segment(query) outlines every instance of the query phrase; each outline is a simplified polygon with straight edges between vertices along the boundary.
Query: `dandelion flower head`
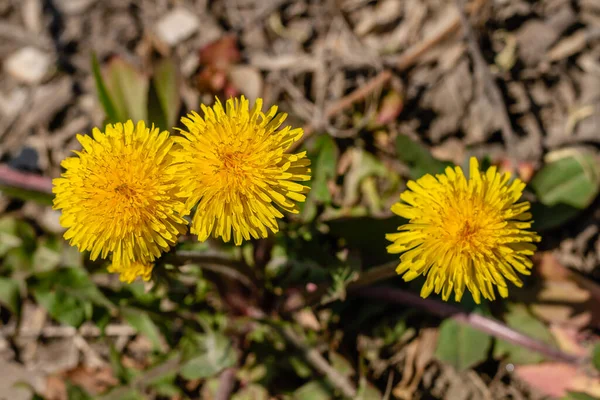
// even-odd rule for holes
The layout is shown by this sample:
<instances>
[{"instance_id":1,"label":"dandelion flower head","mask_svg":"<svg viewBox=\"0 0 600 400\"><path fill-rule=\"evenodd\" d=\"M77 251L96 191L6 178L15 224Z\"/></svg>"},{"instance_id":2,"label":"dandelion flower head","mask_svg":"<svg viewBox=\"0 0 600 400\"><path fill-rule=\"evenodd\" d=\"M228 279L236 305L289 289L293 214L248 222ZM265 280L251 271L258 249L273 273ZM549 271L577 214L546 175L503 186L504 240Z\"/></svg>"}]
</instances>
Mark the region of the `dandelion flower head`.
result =
<instances>
[{"instance_id":1,"label":"dandelion flower head","mask_svg":"<svg viewBox=\"0 0 600 400\"><path fill-rule=\"evenodd\" d=\"M202 242L211 236L220 237L227 243L233 237L235 245L240 245L244 239L267 237L269 231L278 232L277 218L283 218L281 210L291 213L299 213L297 202L304 202L309 188L299 182L310 180L310 161L304 152L289 154L285 152L303 135L303 129L280 128L288 114L277 112L277 106L271 107L266 113L262 113L262 99L257 99L253 108L249 108L249 102L243 95L240 99L229 99L224 107L218 99L212 108L202 105L203 117L194 111L181 120L188 130L182 130L183 137L175 139L180 146L175 155L179 167L178 176L182 197L186 197L189 210L197 204L190 231Z\"/></svg>"},{"instance_id":2,"label":"dandelion flower head","mask_svg":"<svg viewBox=\"0 0 600 400\"><path fill-rule=\"evenodd\" d=\"M136 278L141 277L145 281L149 281L151 277L153 268L153 264L148 262L133 261L127 265L115 263L109 265L107 269L109 273L118 273L121 281L130 283L134 281Z\"/></svg>"},{"instance_id":3,"label":"dandelion flower head","mask_svg":"<svg viewBox=\"0 0 600 400\"><path fill-rule=\"evenodd\" d=\"M532 263L528 256L533 255L536 248L532 243L540 240L539 236L528 230L532 225L529 202L518 202L526 185L517 178L510 183L510 173L500 174L493 165L485 172L480 172L477 159L470 158L470 179L465 177L460 167L446 168L445 173L434 176L426 175L415 181L408 181L408 190L400 195L402 201L391 206L394 213L409 220L407 224L400 226L399 232L386 235L387 239L394 243L388 246L389 253L402 253L399 264L396 270L407 282L423 274L427 277L421 292L421 297L428 297L433 290L447 300L454 289L455 301L460 301L466 288L471 292L475 302L479 303L482 295L487 300L495 299L495 287L503 298L508 295L507 280L520 287L522 283L517 273L529 276Z\"/></svg>"},{"instance_id":4,"label":"dandelion flower head","mask_svg":"<svg viewBox=\"0 0 600 400\"><path fill-rule=\"evenodd\" d=\"M109 272L119 272L121 280L131 282L138 276L149 280L153 261L177 242L178 235L185 232L186 221L182 218L184 203L177 197L170 150L174 143L167 132L147 128L142 121L135 126L131 120L123 124L108 125L104 133L95 127L92 137L80 135L76 136L84 149L75 152L77 156L65 159L61 164L65 170L61 177L53 180L54 208L62 210L60 224L67 229L63 236L81 251L90 251L91 260L113 256Z\"/></svg>"}]
</instances>

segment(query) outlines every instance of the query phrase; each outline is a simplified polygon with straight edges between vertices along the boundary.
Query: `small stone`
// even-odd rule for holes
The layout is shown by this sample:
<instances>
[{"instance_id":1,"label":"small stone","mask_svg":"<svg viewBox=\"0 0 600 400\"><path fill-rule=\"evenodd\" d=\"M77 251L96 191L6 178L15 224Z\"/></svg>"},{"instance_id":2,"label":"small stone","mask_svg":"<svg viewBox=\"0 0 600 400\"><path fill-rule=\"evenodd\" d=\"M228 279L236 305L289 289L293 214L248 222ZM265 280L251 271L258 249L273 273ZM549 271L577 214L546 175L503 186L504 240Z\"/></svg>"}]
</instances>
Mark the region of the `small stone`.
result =
<instances>
[{"instance_id":1,"label":"small stone","mask_svg":"<svg viewBox=\"0 0 600 400\"><path fill-rule=\"evenodd\" d=\"M8 94L0 93L0 115L9 118L16 116L22 109L25 105L28 96L26 90L22 88L15 88Z\"/></svg>"},{"instance_id":2,"label":"small stone","mask_svg":"<svg viewBox=\"0 0 600 400\"><path fill-rule=\"evenodd\" d=\"M36 370L49 375L71 370L76 367L79 361L79 351L76 346L75 340L69 339L65 339L52 341L47 344L40 345L37 349L35 356L31 363L34 370Z\"/></svg>"},{"instance_id":3,"label":"small stone","mask_svg":"<svg viewBox=\"0 0 600 400\"><path fill-rule=\"evenodd\" d=\"M199 29L199 22L196 16L191 12L183 8L175 8L158 21L156 29L158 36L164 42L172 46L192 36Z\"/></svg>"},{"instance_id":4,"label":"small stone","mask_svg":"<svg viewBox=\"0 0 600 400\"><path fill-rule=\"evenodd\" d=\"M33 47L26 47L18 50L7 58L4 64L4 68L7 73L20 82L30 84L36 84L41 82L48 72L51 64L50 56L43 52Z\"/></svg>"},{"instance_id":5,"label":"small stone","mask_svg":"<svg viewBox=\"0 0 600 400\"><path fill-rule=\"evenodd\" d=\"M259 71L255 68L250 66L237 65L230 68L229 73L229 79L236 89L237 89L249 99L254 100L261 96L263 88L263 78Z\"/></svg>"},{"instance_id":6,"label":"small stone","mask_svg":"<svg viewBox=\"0 0 600 400\"><path fill-rule=\"evenodd\" d=\"M25 171L37 171L39 168L38 162L39 158L37 151L33 148L29 147L24 147L21 151L16 157L9 161L9 166L15 169Z\"/></svg>"},{"instance_id":7,"label":"small stone","mask_svg":"<svg viewBox=\"0 0 600 400\"><path fill-rule=\"evenodd\" d=\"M196 53L189 53L183 60L181 63L180 68L182 75L187 78L191 77L198 68L200 59Z\"/></svg>"},{"instance_id":8,"label":"small stone","mask_svg":"<svg viewBox=\"0 0 600 400\"><path fill-rule=\"evenodd\" d=\"M2 372L2 379L0 379L0 393L2 393L2 399L21 400L28 400L32 398L31 389L27 388L30 384L36 391L43 391L45 384L45 376L40 372L26 369L23 365L15 362L0 359L0 369Z\"/></svg>"},{"instance_id":9,"label":"small stone","mask_svg":"<svg viewBox=\"0 0 600 400\"><path fill-rule=\"evenodd\" d=\"M61 212L50 208L46 206L39 216L37 221L46 231L57 234L61 234L65 232L65 228L60 225L60 220Z\"/></svg>"},{"instance_id":10,"label":"small stone","mask_svg":"<svg viewBox=\"0 0 600 400\"><path fill-rule=\"evenodd\" d=\"M91 5L95 3L95 0L55 0L57 6L63 13L72 15L75 14L80 14L88 9Z\"/></svg>"}]
</instances>

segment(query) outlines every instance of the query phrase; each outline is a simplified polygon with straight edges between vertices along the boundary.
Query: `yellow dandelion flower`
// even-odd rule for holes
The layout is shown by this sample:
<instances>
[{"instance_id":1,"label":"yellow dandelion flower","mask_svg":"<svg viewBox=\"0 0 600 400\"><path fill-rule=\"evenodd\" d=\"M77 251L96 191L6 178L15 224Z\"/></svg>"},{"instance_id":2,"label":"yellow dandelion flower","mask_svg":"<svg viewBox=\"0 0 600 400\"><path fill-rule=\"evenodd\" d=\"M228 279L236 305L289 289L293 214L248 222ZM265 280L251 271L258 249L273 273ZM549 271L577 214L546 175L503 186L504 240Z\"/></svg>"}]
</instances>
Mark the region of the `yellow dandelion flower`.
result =
<instances>
[{"instance_id":1,"label":"yellow dandelion flower","mask_svg":"<svg viewBox=\"0 0 600 400\"><path fill-rule=\"evenodd\" d=\"M262 99L258 99L250 111L248 100L242 96L241 99L229 99L224 107L218 100L212 108L201 106L205 118L194 112L181 119L187 130L181 130L184 137L174 139L181 145L175 154L179 168L178 177L181 190L180 196L186 197L188 210L197 205L190 231L197 235L200 241L206 240L209 236L220 237L227 243L233 234L235 245L240 245L244 239L267 237L267 228L274 233L278 231L277 219L284 216L277 208L292 213L299 213L297 202L304 202L309 188L299 183L310 179L310 160L306 158L306 152L287 154L289 147L303 135L303 129L286 127L278 130L288 115L277 111L277 106L272 106L266 114L262 112Z\"/></svg>"},{"instance_id":2,"label":"yellow dandelion flower","mask_svg":"<svg viewBox=\"0 0 600 400\"><path fill-rule=\"evenodd\" d=\"M112 264L108 266L107 270L111 273L118 273L120 280L124 282L131 283L138 277L140 277L145 281L149 281L151 277L154 264L134 261L127 266L123 264Z\"/></svg>"},{"instance_id":3,"label":"yellow dandelion flower","mask_svg":"<svg viewBox=\"0 0 600 400\"><path fill-rule=\"evenodd\" d=\"M80 135L76 136L84 149L75 152L78 156L65 159L61 165L66 169L61 177L53 180L54 208L62 210L60 224L67 229L63 236L81 251L90 251L91 260L112 256L112 271L119 272L123 280L132 281L136 276L149 277L152 262L176 243L179 234L184 233L186 221L180 215L185 211L184 204L176 195L177 190L172 163L172 156L169 152L174 144L167 131L160 133L159 129L148 129L142 121L135 126L132 121L123 124L107 125L105 134L95 127L93 137Z\"/></svg>"},{"instance_id":4,"label":"yellow dandelion flower","mask_svg":"<svg viewBox=\"0 0 600 400\"><path fill-rule=\"evenodd\" d=\"M426 281L421 291L421 297L428 297L433 290L447 300L454 289L456 301L460 301L466 287L472 294L475 302L479 303L481 295L488 300L495 299L494 285L502 297L508 296L507 280L520 287L522 283L516 272L529 276L532 263L528 256L533 255L536 248L532 242L541 240L539 236L528 230L532 225L529 202L518 202L526 185L517 178L511 182L509 173L500 174L495 167L491 167L484 173L480 173L478 162L475 158L470 158L470 179L466 179L460 167L446 168L445 174L426 175L416 181L408 181L408 190L400 195L402 201L391 206L394 213L410 221L397 229L401 232L385 235L393 244L388 246L388 253L402 253L397 271L407 282L421 275L426 275Z\"/></svg>"}]
</instances>

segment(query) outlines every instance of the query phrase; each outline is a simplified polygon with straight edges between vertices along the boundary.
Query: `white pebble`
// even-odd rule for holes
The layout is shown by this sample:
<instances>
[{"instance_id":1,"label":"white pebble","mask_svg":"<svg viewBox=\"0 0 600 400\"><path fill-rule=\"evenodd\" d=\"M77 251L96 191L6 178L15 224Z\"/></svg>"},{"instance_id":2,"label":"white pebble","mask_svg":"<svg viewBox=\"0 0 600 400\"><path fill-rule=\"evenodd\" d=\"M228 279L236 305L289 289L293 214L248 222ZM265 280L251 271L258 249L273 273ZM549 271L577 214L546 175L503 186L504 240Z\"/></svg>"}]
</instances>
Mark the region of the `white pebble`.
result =
<instances>
[{"instance_id":1,"label":"white pebble","mask_svg":"<svg viewBox=\"0 0 600 400\"><path fill-rule=\"evenodd\" d=\"M157 24L157 33L159 38L167 44L172 46L188 38L198 30L199 26L199 19L190 11L183 8L176 8L161 18Z\"/></svg>"},{"instance_id":2,"label":"white pebble","mask_svg":"<svg viewBox=\"0 0 600 400\"><path fill-rule=\"evenodd\" d=\"M36 84L41 82L48 72L51 64L50 56L43 52L33 47L25 47L17 51L8 57L4 63L4 68L7 73L20 82L30 84Z\"/></svg>"}]
</instances>

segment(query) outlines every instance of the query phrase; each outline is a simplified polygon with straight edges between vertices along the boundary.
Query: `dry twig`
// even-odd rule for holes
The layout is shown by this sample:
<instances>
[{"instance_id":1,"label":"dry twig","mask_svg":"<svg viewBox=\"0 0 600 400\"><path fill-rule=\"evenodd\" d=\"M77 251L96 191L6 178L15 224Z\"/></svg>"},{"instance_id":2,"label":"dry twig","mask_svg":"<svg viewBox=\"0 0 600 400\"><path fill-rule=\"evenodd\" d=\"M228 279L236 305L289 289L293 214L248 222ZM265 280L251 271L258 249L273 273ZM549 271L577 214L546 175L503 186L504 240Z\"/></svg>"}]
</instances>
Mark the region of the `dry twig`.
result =
<instances>
[{"instance_id":1,"label":"dry twig","mask_svg":"<svg viewBox=\"0 0 600 400\"><path fill-rule=\"evenodd\" d=\"M226 400L230 399L232 393L235 387L236 377L236 368L228 368L220 373L219 378L219 386L214 398L216 400Z\"/></svg>"},{"instance_id":2,"label":"dry twig","mask_svg":"<svg viewBox=\"0 0 600 400\"><path fill-rule=\"evenodd\" d=\"M78 329L71 326L46 326L40 331L36 329L35 330L22 328L17 331L16 326L4 327L0 330L0 337L6 337L17 336L20 338L36 338L40 337L47 338L65 338L77 336L86 337L98 337L102 335L107 336L133 336L138 333L135 329L128 325L116 324L109 324L102 332L98 327L91 325L83 325Z\"/></svg>"},{"instance_id":3,"label":"dry twig","mask_svg":"<svg viewBox=\"0 0 600 400\"><path fill-rule=\"evenodd\" d=\"M397 58L396 58L394 63L396 68L403 71L409 68L413 65L426 53L437 45L456 33L461 26L459 17L457 16L451 20L441 29L405 51Z\"/></svg>"},{"instance_id":4,"label":"dry twig","mask_svg":"<svg viewBox=\"0 0 600 400\"><path fill-rule=\"evenodd\" d=\"M358 88L346 96L343 97L326 110L325 117L330 118L347 109L357 102L362 100L372 93L380 89L391 79L392 75L391 70L384 70L364 85Z\"/></svg>"},{"instance_id":5,"label":"dry twig","mask_svg":"<svg viewBox=\"0 0 600 400\"><path fill-rule=\"evenodd\" d=\"M258 286L254 275L254 271L244 263L221 256L208 254L203 252L182 250L179 250L174 253L165 256L165 261L173 260L179 263L197 263L201 265L201 268L227 276L238 281L250 289L256 289Z\"/></svg>"},{"instance_id":6,"label":"dry twig","mask_svg":"<svg viewBox=\"0 0 600 400\"><path fill-rule=\"evenodd\" d=\"M299 335L290 327L286 325L286 327L281 328L281 332L288 342L289 342L302 352L305 358L313 367L327 378L327 380L347 398L355 398L357 392L355 387L342 375L326 361L317 349L309 347Z\"/></svg>"},{"instance_id":7,"label":"dry twig","mask_svg":"<svg viewBox=\"0 0 600 400\"><path fill-rule=\"evenodd\" d=\"M326 109L324 119L328 119L347 109L359 101L363 100L372 93L382 89L381 88L392 78L392 72L389 70L384 70L364 85L356 89L347 95L337 101L330 107ZM313 128L311 124L304 127L304 135L290 147L290 151L293 151L301 146L301 145L313 132Z\"/></svg>"},{"instance_id":8,"label":"dry twig","mask_svg":"<svg viewBox=\"0 0 600 400\"><path fill-rule=\"evenodd\" d=\"M456 0L459 21L463 30L474 65L477 74L484 90L493 104L496 111L500 113L501 123L501 133L507 149L507 155L514 158L516 142L510 119L503 96L494 79L479 47L477 40L466 15L463 11L463 0Z\"/></svg>"}]
</instances>

